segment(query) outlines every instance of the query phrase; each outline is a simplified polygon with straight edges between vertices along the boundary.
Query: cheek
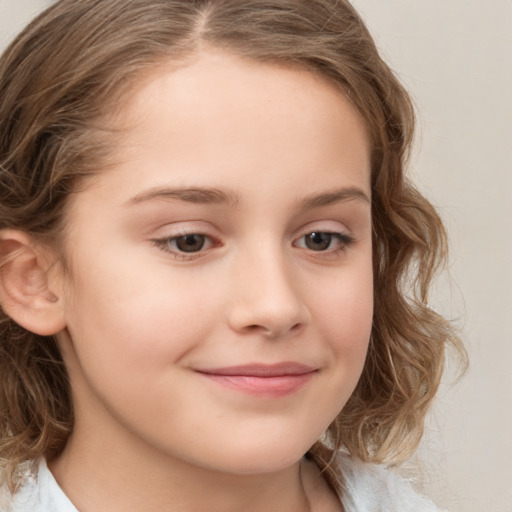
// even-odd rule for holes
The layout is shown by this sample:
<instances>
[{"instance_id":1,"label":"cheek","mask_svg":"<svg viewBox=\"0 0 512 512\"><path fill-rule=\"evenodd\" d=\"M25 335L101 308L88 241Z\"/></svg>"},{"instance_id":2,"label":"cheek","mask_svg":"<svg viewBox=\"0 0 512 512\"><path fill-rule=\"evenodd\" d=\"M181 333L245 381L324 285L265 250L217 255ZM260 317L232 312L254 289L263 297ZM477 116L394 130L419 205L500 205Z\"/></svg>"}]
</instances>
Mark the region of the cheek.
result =
<instances>
[{"instance_id":1,"label":"cheek","mask_svg":"<svg viewBox=\"0 0 512 512\"><path fill-rule=\"evenodd\" d=\"M184 283L174 277L166 283L165 273L155 277L147 268L134 273L132 263L126 270L122 264L110 269L104 264L102 274L96 273L93 268L81 273L79 282L75 283L68 312L68 327L78 355L84 365L97 365L99 361L110 361L111 368L129 368L126 373L135 370L139 372L152 371L179 359L207 335L216 312L215 306L219 302L211 299L197 286L190 282Z\"/></svg>"},{"instance_id":2,"label":"cheek","mask_svg":"<svg viewBox=\"0 0 512 512\"><path fill-rule=\"evenodd\" d=\"M331 375L326 393L333 397L336 404L335 410L341 410L352 393L362 373L366 358L373 321L373 287L372 266L368 263L351 270L332 282L329 293L324 294L317 310L319 323L323 326L324 339L328 340L333 371Z\"/></svg>"},{"instance_id":3,"label":"cheek","mask_svg":"<svg viewBox=\"0 0 512 512\"><path fill-rule=\"evenodd\" d=\"M318 321L323 325L328 338L332 341L334 350L344 352L365 351L367 346L371 331L373 319L373 278L371 265L367 264L349 270L330 282L328 292L317 292L316 297Z\"/></svg>"}]
</instances>

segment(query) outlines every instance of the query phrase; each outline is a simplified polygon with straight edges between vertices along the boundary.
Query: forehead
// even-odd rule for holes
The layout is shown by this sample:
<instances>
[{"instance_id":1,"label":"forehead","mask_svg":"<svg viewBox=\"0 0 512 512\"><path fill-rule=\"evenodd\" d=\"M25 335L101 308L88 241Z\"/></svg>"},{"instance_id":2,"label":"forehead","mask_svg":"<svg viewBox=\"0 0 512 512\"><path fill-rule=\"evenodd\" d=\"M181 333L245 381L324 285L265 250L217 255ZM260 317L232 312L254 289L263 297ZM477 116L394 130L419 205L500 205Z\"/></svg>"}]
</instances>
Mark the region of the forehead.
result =
<instances>
[{"instance_id":1,"label":"forehead","mask_svg":"<svg viewBox=\"0 0 512 512\"><path fill-rule=\"evenodd\" d=\"M210 149L221 143L231 142L233 152L238 144L245 144L249 141L261 144L262 151L269 151L277 146L292 153L300 153L300 147L287 147L287 143L303 141L309 146L313 139L317 145L323 140L328 144L332 138L341 135L337 142L340 149L349 144L353 149L353 155L369 155L369 146L363 119L341 91L324 78L303 69L270 63L260 63L221 52L204 52L196 55L181 66L171 62L166 66L161 66L148 77L124 106L124 111L129 120L126 141L130 148L144 132L157 143L173 140L177 149L179 139L194 134L197 144L209 142Z\"/></svg>"},{"instance_id":2,"label":"forehead","mask_svg":"<svg viewBox=\"0 0 512 512\"><path fill-rule=\"evenodd\" d=\"M273 64L255 62L225 53L204 51L183 63L170 62L152 71L127 98L117 119L121 129L115 152L118 172L111 173L113 181L122 171L133 192L165 184L170 180L172 186L208 186L218 188L242 189L249 183L269 192L283 188L283 183L296 188L301 184L304 196L322 180L325 188L356 187L363 190L370 198L370 151L363 119L341 91L328 81L304 69Z\"/></svg>"}]
</instances>

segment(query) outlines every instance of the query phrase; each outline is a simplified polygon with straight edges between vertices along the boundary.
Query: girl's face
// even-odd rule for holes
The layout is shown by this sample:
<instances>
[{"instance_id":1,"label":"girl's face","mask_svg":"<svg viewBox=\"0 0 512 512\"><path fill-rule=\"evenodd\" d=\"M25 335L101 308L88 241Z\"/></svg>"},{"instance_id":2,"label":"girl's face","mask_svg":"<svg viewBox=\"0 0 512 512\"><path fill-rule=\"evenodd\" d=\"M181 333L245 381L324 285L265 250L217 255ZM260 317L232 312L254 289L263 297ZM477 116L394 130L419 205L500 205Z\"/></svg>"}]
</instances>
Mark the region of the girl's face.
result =
<instances>
[{"instance_id":1,"label":"girl's face","mask_svg":"<svg viewBox=\"0 0 512 512\"><path fill-rule=\"evenodd\" d=\"M129 454L131 448L208 469L240 473L274 472L296 463L321 435L348 400L362 371L371 330L373 301L369 147L362 120L346 98L331 85L305 71L246 61L228 54L203 53L181 69L161 68L127 103L123 138L117 150L118 165L92 180L87 188L70 199L66 246L70 272L63 285L67 328L58 335L73 386L76 420L72 444L88 443L87 449Z\"/></svg>"}]
</instances>

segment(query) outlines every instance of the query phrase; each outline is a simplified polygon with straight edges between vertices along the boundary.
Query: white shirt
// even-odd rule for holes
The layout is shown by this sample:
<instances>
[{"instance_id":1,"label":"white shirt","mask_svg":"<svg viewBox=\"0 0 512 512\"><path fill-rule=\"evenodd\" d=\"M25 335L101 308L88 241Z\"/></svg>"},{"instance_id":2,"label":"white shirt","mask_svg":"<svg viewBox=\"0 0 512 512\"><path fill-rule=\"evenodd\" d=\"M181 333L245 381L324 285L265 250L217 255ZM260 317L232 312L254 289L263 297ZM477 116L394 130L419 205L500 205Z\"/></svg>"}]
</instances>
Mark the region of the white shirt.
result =
<instances>
[{"instance_id":1,"label":"white shirt","mask_svg":"<svg viewBox=\"0 0 512 512\"><path fill-rule=\"evenodd\" d=\"M346 512L440 512L432 502L418 495L406 481L391 471L382 466L364 463L348 456L340 456L340 466L344 476L346 490L343 499L343 505ZM4 505L0 502L0 512L79 512L64 493L47 467L45 460L40 460L36 475L29 475L20 491Z\"/></svg>"}]
</instances>

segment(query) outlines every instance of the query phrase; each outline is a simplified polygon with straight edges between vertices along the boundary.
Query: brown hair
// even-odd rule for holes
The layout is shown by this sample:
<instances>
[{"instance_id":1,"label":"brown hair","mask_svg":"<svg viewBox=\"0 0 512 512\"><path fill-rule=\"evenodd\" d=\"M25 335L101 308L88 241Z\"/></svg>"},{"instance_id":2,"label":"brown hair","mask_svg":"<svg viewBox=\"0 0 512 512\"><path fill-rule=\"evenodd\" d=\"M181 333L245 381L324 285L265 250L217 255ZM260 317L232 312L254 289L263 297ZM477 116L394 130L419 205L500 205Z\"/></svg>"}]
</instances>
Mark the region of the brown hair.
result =
<instances>
[{"instance_id":1,"label":"brown hair","mask_svg":"<svg viewBox=\"0 0 512 512\"><path fill-rule=\"evenodd\" d=\"M404 167L413 134L414 117L410 99L387 65L381 60L372 39L359 16L347 0L95 0L60 0L39 16L13 42L0 60L0 228L17 228L46 241L55 239L61 231L65 200L82 179L107 165L112 138L101 132L101 119L147 70L168 59L180 59L205 46L220 48L251 59L305 67L341 87L365 120L372 147L372 209L374 237L375 314L368 357L358 387L327 432L327 439L315 444L308 454L324 471L332 486L341 480L330 460L341 445L353 455L367 461L394 462L411 455L422 434L424 417L440 382L447 342L461 349L449 323L427 306L428 292L434 274L446 253L446 239L442 224L431 204L404 178ZM43 455L50 459L61 451L73 426L73 410L65 367L54 339L25 331L0 311L0 461L5 478L12 487L20 463Z\"/></svg>"}]
</instances>

